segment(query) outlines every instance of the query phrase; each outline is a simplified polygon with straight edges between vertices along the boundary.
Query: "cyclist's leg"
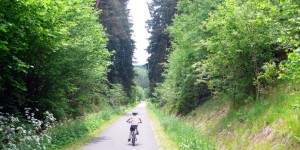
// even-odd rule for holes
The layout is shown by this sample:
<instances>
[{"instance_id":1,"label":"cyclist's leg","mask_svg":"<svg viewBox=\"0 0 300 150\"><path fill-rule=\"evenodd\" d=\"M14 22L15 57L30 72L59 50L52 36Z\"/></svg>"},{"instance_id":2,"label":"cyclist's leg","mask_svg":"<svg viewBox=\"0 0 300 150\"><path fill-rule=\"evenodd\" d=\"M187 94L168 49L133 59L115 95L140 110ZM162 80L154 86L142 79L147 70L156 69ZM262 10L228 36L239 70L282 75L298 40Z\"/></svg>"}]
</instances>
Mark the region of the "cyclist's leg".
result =
<instances>
[{"instance_id":1,"label":"cyclist's leg","mask_svg":"<svg viewBox=\"0 0 300 150\"><path fill-rule=\"evenodd\" d=\"M137 125L136 127L136 134L138 135L139 134L138 127Z\"/></svg>"},{"instance_id":2,"label":"cyclist's leg","mask_svg":"<svg viewBox=\"0 0 300 150\"><path fill-rule=\"evenodd\" d=\"M132 130L132 126L130 126L130 129L128 141L129 143L131 139Z\"/></svg>"},{"instance_id":3,"label":"cyclist's leg","mask_svg":"<svg viewBox=\"0 0 300 150\"><path fill-rule=\"evenodd\" d=\"M136 128L136 126L135 125L131 125L130 128L129 136L128 141L130 141L132 137L132 132L134 132Z\"/></svg>"},{"instance_id":4,"label":"cyclist's leg","mask_svg":"<svg viewBox=\"0 0 300 150\"><path fill-rule=\"evenodd\" d=\"M128 141L130 141L131 137L131 130L129 133Z\"/></svg>"}]
</instances>

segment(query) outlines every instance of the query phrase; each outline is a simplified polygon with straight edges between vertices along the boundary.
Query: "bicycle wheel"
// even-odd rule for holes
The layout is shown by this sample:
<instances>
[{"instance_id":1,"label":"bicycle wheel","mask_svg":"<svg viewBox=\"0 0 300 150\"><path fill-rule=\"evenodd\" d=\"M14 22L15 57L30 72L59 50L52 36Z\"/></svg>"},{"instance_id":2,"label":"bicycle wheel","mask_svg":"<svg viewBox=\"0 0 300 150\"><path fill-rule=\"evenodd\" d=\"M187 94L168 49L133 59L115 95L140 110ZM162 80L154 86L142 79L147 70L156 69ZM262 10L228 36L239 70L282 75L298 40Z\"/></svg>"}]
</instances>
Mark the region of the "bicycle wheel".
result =
<instances>
[{"instance_id":1,"label":"bicycle wheel","mask_svg":"<svg viewBox=\"0 0 300 150\"><path fill-rule=\"evenodd\" d=\"M136 135L134 131L132 133L132 144L134 147L135 143Z\"/></svg>"}]
</instances>

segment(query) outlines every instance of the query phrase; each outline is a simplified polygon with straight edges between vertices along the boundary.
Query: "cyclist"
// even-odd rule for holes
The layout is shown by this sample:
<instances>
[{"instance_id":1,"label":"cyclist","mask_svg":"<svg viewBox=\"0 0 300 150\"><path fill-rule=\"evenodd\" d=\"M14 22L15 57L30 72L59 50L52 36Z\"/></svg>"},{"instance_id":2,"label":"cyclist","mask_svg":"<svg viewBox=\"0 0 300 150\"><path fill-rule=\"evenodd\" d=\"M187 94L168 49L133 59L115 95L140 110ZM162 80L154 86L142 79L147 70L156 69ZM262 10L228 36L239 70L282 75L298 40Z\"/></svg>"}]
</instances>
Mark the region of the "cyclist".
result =
<instances>
[{"instance_id":1,"label":"cyclist","mask_svg":"<svg viewBox=\"0 0 300 150\"><path fill-rule=\"evenodd\" d=\"M128 142L130 142L131 138L131 132L135 130L137 131L136 134L138 135L139 133L137 127L138 127L138 123L142 123L142 120L137 116L138 112L134 110L133 112L132 110L132 114L133 116L128 119L127 122L130 123L131 123L129 135Z\"/></svg>"}]
</instances>

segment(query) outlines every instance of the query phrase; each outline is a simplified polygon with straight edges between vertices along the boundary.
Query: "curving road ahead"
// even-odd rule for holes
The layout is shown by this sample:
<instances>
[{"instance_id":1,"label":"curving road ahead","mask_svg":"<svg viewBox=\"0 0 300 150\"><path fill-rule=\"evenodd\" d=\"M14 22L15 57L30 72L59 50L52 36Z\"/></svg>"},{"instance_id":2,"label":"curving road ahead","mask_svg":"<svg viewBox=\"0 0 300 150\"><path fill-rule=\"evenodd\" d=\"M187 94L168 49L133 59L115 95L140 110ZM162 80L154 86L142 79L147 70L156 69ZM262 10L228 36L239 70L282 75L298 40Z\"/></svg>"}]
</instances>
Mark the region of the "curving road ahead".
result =
<instances>
[{"instance_id":1,"label":"curving road ahead","mask_svg":"<svg viewBox=\"0 0 300 150\"><path fill-rule=\"evenodd\" d=\"M138 129L140 134L137 137L136 145L132 147L131 142L127 142L129 135L129 129L130 125L126 121L131 115L131 111L126 114L116 121L99 136L97 137L92 141L80 149L83 150L158 150L158 148L153 130L152 129L145 105L147 105L145 103L141 103L134 109L138 111L139 115L140 119L141 118L143 123L139 125Z\"/></svg>"}]
</instances>

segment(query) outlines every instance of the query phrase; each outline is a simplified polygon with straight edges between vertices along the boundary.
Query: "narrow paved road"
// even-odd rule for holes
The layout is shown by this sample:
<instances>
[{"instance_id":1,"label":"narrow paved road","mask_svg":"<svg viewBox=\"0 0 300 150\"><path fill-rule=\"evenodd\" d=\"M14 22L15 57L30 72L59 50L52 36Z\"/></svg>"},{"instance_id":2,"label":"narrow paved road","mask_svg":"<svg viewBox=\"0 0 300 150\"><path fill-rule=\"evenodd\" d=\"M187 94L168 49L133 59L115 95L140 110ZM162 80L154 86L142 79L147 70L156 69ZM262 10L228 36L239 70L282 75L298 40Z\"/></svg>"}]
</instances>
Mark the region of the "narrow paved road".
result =
<instances>
[{"instance_id":1,"label":"narrow paved road","mask_svg":"<svg viewBox=\"0 0 300 150\"><path fill-rule=\"evenodd\" d=\"M131 142L127 142L129 135L129 130L130 124L126 122L127 119L132 116L131 113L132 111L128 112L127 114L123 116L115 122L108 128L99 136L89 143L82 148L81 150L158 150L158 148L153 130L152 129L145 105L147 105L145 103L141 103L134 109L138 111L139 118L140 117L141 118L143 122L139 125L138 129L140 134L137 137L136 145L132 147Z\"/></svg>"}]
</instances>

